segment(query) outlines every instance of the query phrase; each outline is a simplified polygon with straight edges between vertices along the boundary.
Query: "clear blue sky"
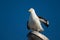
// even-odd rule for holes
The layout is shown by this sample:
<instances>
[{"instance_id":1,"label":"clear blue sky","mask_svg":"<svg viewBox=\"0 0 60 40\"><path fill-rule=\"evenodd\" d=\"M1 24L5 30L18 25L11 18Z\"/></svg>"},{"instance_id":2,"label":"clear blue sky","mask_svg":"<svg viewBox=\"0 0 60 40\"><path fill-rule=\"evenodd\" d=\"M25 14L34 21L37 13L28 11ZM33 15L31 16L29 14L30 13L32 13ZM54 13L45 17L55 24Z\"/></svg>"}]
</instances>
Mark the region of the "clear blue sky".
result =
<instances>
[{"instance_id":1,"label":"clear blue sky","mask_svg":"<svg viewBox=\"0 0 60 40\"><path fill-rule=\"evenodd\" d=\"M36 10L37 15L41 16L47 19L48 21L49 19L50 25L48 28L43 25L45 30L43 33L44 34L51 40L60 40L60 1L58 0L0 0L0 40L27 40L26 34L27 35L29 31L27 29L27 21L29 17L30 13L29 15L28 9L32 7L33 8Z\"/></svg>"}]
</instances>

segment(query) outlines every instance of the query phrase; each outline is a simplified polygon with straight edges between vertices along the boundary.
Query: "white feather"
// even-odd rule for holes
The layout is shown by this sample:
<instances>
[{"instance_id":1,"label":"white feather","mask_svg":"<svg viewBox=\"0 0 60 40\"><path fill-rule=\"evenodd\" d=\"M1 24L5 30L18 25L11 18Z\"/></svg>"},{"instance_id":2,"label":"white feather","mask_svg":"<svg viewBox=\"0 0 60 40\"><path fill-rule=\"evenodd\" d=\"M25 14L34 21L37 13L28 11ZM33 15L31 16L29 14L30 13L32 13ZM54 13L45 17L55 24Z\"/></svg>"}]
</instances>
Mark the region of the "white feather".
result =
<instances>
[{"instance_id":1,"label":"white feather","mask_svg":"<svg viewBox=\"0 0 60 40\"><path fill-rule=\"evenodd\" d=\"M34 31L44 31L44 30L41 25L40 20L36 14L34 9L32 8L31 7L29 11L30 13L29 23L28 24L30 29Z\"/></svg>"}]
</instances>

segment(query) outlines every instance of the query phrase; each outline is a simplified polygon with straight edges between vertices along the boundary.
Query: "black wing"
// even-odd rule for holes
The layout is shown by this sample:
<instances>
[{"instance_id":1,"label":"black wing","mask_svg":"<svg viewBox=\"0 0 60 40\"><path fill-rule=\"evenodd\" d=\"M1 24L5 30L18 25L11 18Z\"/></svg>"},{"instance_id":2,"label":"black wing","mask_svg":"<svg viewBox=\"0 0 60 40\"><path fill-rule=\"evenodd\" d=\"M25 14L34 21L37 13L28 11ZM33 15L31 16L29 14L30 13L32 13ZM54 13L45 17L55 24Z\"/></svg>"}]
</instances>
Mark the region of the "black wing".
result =
<instances>
[{"instance_id":1,"label":"black wing","mask_svg":"<svg viewBox=\"0 0 60 40\"><path fill-rule=\"evenodd\" d=\"M49 24L49 23L45 18L38 16L39 17L41 22L44 23L48 28Z\"/></svg>"}]
</instances>

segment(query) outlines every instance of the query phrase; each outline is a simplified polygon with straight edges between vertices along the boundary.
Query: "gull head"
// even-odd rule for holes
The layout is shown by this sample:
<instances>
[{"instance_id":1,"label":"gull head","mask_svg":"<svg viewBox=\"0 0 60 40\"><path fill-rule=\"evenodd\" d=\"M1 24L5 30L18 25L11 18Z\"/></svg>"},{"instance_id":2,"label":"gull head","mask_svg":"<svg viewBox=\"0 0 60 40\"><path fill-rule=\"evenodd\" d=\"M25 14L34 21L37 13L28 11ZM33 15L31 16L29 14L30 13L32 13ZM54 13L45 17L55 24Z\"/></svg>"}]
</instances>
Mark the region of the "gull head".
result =
<instances>
[{"instance_id":1,"label":"gull head","mask_svg":"<svg viewBox=\"0 0 60 40\"><path fill-rule=\"evenodd\" d=\"M34 9L32 8L30 8L29 11L30 13L34 13Z\"/></svg>"}]
</instances>

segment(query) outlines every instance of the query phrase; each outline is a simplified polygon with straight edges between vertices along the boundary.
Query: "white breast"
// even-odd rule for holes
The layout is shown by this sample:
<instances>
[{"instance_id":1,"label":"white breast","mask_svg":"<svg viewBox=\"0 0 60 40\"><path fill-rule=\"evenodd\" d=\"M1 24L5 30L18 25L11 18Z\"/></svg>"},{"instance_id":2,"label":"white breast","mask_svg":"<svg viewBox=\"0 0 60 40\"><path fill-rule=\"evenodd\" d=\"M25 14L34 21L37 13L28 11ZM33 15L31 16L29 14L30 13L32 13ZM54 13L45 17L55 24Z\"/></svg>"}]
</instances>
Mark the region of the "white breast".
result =
<instances>
[{"instance_id":1,"label":"white breast","mask_svg":"<svg viewBox=\"0 0 60 40\"><path fill-rule=\"evenodd\" d=\"M34 9L32 8L28 11L32 13L30 13L29 23L28 24L30 29L34 31L43 31L43 29L39 20L38 16L36 14Z\"/></svg>"},{"instance_id":2,"label":"white breast","mask_svg":"<svg viewBox=\"0 0 60 40\"><path fill-rule=\"evenodd\" d=\"M43 29L40 22L38 17L36 16L30 16L29 21L29 25L31 30L38 31L43 31Z\"/></svg>"}]
</instances>

